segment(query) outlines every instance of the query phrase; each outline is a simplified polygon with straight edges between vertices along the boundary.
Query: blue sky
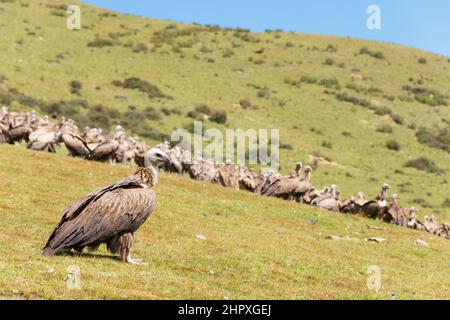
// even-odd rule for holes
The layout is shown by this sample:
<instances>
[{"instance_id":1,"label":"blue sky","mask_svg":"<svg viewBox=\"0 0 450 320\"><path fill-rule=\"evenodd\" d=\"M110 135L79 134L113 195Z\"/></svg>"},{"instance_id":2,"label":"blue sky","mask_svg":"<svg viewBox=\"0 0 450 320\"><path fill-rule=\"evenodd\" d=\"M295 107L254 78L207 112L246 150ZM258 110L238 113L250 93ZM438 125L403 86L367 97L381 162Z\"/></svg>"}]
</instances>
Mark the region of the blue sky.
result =
<instances>
[{"instance_id":1,"label":"blue sky","mask_svg":"<svg viewBox=\"0 0 450 320\"><path fill-rule=\"evenodd\" d=\"M444 0L294 0L279 0L275 1L259 0L226 0L222 1L206 0L166 0L160 1L151 0L147 1L141 0L85 0L84 2L121 12L152 18L168 19L179 22L189 23L196 22L204 24L215 24L225 27L240 27L249 29L253 31L263 31L267 29L280 29L305 33L328 34L376 40L407 45L450 57L450 0ZM370 30L365 26L368 16L366 12L368 5L378 5L381 10L381 30Z\"/></svg>"}]
</instances>

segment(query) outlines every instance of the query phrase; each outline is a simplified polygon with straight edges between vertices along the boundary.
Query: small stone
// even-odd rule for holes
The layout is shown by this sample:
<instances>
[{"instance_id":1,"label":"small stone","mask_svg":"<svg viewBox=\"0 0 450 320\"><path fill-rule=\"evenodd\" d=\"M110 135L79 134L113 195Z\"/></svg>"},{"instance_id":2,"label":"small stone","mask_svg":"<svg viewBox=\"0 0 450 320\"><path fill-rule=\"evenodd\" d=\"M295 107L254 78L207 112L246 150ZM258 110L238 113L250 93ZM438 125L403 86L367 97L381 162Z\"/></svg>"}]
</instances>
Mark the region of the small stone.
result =
<instances>
[{"instance_id":1,"label":"small stone","mask_svg":"<svg viewBox=\"0 0 450 320\"><path fill-rule=\"evenodd\" d=\"M196 238L199 240L206 241L207 239L204 235L200 234L196 235Z\"/></svg>"}]
</instances>

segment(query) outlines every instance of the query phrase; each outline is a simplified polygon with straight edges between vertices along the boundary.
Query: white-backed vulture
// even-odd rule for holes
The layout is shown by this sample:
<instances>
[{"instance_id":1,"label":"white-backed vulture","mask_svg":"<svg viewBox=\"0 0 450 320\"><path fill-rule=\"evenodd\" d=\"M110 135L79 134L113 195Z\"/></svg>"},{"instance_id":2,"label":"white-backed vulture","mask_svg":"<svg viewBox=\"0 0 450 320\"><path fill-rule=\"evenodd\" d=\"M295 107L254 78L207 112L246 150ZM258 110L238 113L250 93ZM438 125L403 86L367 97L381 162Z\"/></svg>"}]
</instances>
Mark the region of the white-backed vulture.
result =
<instances>
[{"instance_id":1,"label":"white-backed vulture","mask_svg":"<svg viewBox=\"0 0 450 320\"><path fill-rule=\"evenodd\" d=\"M156 204L156 196L153 189L157 181L158 165L171 160L160 149L153 149L145 155L148 168L140 168L131 176L101 189L84 197L70 205L64 210L61 220L48 240L43 252L44 256L53 256L74 248L80 254L86 246L95 250L102 244L106 242L108 250L115 254L119 254L120 261L138 265L140 261L131 258L131 251L133 244L133 234L146 220L155 208Z\"/></svg>"}]
</instances>

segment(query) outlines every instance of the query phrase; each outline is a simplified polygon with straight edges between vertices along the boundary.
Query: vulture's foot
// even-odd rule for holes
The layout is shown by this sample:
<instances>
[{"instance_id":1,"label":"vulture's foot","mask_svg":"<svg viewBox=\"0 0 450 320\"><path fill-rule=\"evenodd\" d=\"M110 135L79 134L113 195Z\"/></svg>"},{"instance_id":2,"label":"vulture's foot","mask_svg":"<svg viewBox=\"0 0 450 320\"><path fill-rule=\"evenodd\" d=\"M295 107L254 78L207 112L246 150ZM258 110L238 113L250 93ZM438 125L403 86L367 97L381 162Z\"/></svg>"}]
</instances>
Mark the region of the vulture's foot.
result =
<instances>
[{"instance_id":1,"label":"vulture's foot","mask_svg":"<svg viewBox=\"0 0 450 320\"><path fill-rule=\"evenodd\" d=\"M145 262L144 264L142 259L132 259L131 256L128 256L125 262L133 265L139 265L146 264Z\"/></svg>"}]
</instances>

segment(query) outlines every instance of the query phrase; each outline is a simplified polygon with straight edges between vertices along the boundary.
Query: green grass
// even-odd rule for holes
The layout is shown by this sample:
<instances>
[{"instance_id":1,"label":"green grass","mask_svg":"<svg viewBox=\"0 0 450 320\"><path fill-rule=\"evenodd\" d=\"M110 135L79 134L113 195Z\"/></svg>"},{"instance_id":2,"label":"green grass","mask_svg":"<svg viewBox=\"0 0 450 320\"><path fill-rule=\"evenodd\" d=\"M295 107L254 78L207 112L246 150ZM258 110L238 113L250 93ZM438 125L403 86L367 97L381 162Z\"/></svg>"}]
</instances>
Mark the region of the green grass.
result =
<instances>
[{"instance_id":1,"label":"green grass","mask_svg":"<svg viewBox=\"0 0 450 320\"><path fill-rule=\"evenodd\" d=\"M193 120L185 115L199 104L207 104L212 112L223 110L227 112L226 125L206 121L206 127L231 128L280 128L281 144L293 146L280 150L282 172L289 172L298 160L307 162L310 154L319 152L336 165L320 164L314 173L314 181L321 186L335 183L341 186L344 198L362 191L374 195L382 183L389 182L400 195L405 206L411 206L413 198L424 197L433 208L422 210L421 216L435 214L439 220L450 220L450 213L440 206L447 195L450 165L450 155L440 141L439 148L432 148L418 142L416 132L422 127L432 130L449 128L450 108L442 105L434 107L419 102L415 97L428 98L421 92L436 92L444 96L449 96L450 64L446 58L411 48L395 45L348 38L280 32L254 33L194 25L188 25L118 14L114 16L109 11L82 4L82 30L70 31L65 28L65 17L54 12L65 12L47 4L68 4L64 1L25 1L0 2L0 31L2 35L0 46L1 73L0 94L15 89L27 96L13 98L10 108L18 110L40 109L40 104L26 98L30 97L45 105L52 101L85 99L88 108L63 105L62 111L88 125L113 126L118 122L127 124L127 128L147 138L149 143L159 142L175 128L189 127ZM441 176L402 167L404 163L425 154L445 171ZM115 86L114 81L124 81L129 78L138 78L148 82L143 89L128 89ZM147 107L175 109L175 113L157 115L144 120L141 114ZM385 147L387 139L397 141L402 147L401 152L392 152ZM336 93L356 99L368 108L336 99ZM88 47L94 39L107 39L112 46ZM388 123L394 132L388 136L376 129ZM378 59L364 52L382 52L385 59ZM72 93L71 81L78 81L82 88ZM407 85L412 88L423 87L428 91L409 91L402 89ZM250 101L252 108L241 108L240 100ZM377 110L390 110L393 116L377 114ZM323 65L325 59L334 59L335 65ZM394 122L393 115L401 117L402 126ZM135 106L134 118L127 111L129 106ZM332 148L323 147L322 141L332 142ZM363 79L352 79L351 74L362 74ZM88 109L100 104L109 109ZM165 95L172 98L149 98L153 96ZM418 63L419 58L428 60L426 64ZM412 184L407 188L401 188L406 182ZM263 54L254 53L264 47ZM313 83L301 79L317 79Z\"/></svg>"},{"instance_id":2,"label":"green grass","mask_svg":"<svg viewBox=\"0 0 450 320\"><path fill-rule=\"evenodd\" d=\"M162 174L157 189L158 207L150 218L137 233L134 256L145 260L149 265L131 266L110 258L104 247L93 256L72 257L66 256L47 258L41 256L41 250L67 204L103 185L108 184L130 174L131 168L103 164L70 158L62 154L53 155L29 151L19 146L0 145L0 200L0 298L41 299L123 299L127 298L146 299L265 299L388 299L393 291L399 299L448 299L449 276L448 271L450 241L424 233L401 228L364 218L320 211L309 207L276 199L258 197L250 193L233 191L219 186L197 182L176 175ZM367 269L371 264L380 266L382 273L382 289L377 293L366 289ZM67 268L72 265L80 266L82 276L82 290L69 291L64 280ZM339 242L324 239L328 235L350 236L362 239L361 243ZM364 242L365 238L373 236L388 238L389 242L382 244ZM418 237L430 243L430 248L418 247L414 243ZM379 231L367 228L367 223L384 229ZM206 236L206 241L195 239L198 234ZM314 226L307 221L312 218L319 220Z\"/></svg>"},{"instance_id":3,"label":"green grass","mask_svg":"<svg viewBox=\"0 0 450 320\"><path fill-rule=\"evenodd\" d=\"M280 128L282 173L290 171L297 161L310 162L314 154L323 157L313 174L313 182L318 188L335 183L340 187L344 198L362 191L372 198L385 181L401 196L401 206L419 206L421 216L435 214L440 222L450 221L450 211L446 203L450 173L450 156L446 132L449 128L450 108L444 105L449 100L450 64L447 58L403 46L339 37L278 32L254 33L170 22L118 14L82 4L82 31L67 31L64 11L48 4L70 4L66 1L0 1L0 100L14 110L59 111L80 121L80 125L113 126L117 123L126 123L127 129L146 138L149 143L159 142L175 128L189 127L193 120L186 115L200 104L209 106L211 114L221 110L227 113L226 125L205 121L206 128ZM308 207L223 189L217 186L193 182L177 176L163 175L158 190L159 208L138 234L136 255L149 261L149 266L133 268L105 258L41 258L40 251L65 205L100 186L128 175L132 169L68 159L60 149L57 156L27 152L22 147L1 146L0 151L0 218L0 293L1 297L48 298L293 298L387 298L393 290L402 298L411 298L414 290L419 298L448 298L448 241L420 233L363 219L316 211ZM66 267L74 263L82 267L83 291L67 292L64 280ZM330 242L322 239L331 234L363 237L376 235L391 239L388 244ZM379 264L383 271L383 290L377 294L368 291L365 285L367 265ZM404 163L425 156L439 169L439 174L404 167ZM114 85L135 77L146 82L133 82L134 89ZM386 141L395 140L402 147L397 153L386 148ZM432 248L426 249L413 245L418 236L428 241ZM319 223L314 227L307 222L309 214L320 214ZM387 229L379 232L367 230L367 222ZM205 234L207 242L196 240L196 234ZM426 58L426 65L417 61ZM334 63L323 64L330 58ZM48 106L62 100L67 102Z\"/></svg>"}]
</instances>

